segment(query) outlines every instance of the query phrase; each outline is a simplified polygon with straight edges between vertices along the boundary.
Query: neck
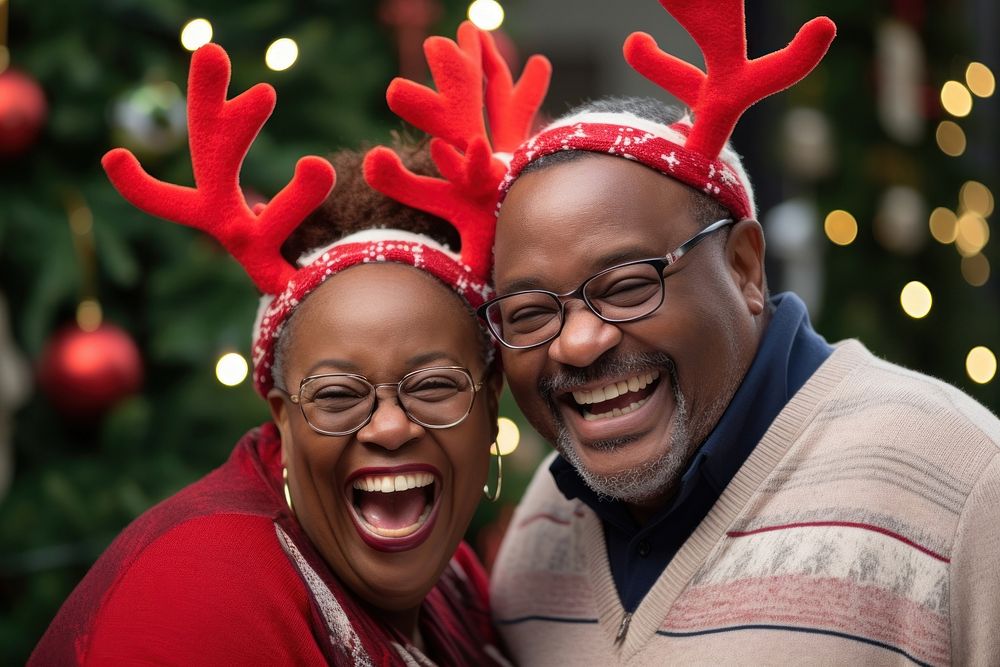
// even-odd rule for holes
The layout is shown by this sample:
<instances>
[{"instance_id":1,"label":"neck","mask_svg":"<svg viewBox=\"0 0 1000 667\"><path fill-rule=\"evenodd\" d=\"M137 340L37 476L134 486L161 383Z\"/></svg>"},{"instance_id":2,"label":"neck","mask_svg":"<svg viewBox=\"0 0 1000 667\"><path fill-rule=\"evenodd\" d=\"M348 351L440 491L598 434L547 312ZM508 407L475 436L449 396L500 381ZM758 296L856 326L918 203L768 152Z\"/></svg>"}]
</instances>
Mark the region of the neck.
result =
<instances>
[{"instance_id":1,"label":"neck","mask_svg":"<svg viewBox=\"0 0 1000 667\"><path fill-rule=\"evenodd\" d=\"M370 615L374 618L384 623L415 645L422 651L424 650L423 642L419 632L418 626L420 607L400 610L387 610L364 603Z\"/></svg>"}]
</instances>

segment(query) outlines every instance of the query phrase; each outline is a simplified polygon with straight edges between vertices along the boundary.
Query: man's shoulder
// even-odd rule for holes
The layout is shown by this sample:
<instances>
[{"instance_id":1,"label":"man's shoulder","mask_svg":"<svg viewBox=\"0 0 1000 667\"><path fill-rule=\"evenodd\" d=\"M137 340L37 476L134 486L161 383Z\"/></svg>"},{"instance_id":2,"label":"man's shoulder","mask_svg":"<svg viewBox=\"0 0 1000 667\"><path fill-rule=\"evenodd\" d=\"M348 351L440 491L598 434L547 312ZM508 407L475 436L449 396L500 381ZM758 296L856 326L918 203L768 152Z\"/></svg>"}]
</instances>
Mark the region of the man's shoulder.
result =
<instances>
[{"instance_id":1,"label":"man's shoulder","mask_svg":"<svg viewBox=\"0 0 1000 667\"><path fill-rule=\"evenodd\" d=\"M996 453L1000 448L1000 420L987 408L960 389L941 380L875 356L856 340L839 343L831 361L847 355L857 363L825 408L827 417L840 414L871 425L873 432L884 438L917 444L926 443L960 442L965 445L983 447L985 453Z\"/></svg>"}]
</instances>

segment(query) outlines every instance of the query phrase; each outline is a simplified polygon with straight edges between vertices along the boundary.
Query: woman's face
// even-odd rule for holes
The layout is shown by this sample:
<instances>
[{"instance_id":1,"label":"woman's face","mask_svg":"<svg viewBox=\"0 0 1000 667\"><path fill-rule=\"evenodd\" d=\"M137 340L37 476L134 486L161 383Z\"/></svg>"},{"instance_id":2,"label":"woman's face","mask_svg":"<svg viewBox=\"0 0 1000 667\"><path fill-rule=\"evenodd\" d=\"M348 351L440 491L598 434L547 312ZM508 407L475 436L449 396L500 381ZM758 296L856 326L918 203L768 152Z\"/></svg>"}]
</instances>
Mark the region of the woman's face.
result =
<instances>
[{"instance_id":1,"label":"woman's face","mask_svg":"<svg viewBox=\"0 0 1000 667\"><path fill-rule=\"evenodd\" d=\"M446 429L428 429L410 420L398 405L394 387L379 389L377 408L369 423L352 435L324 436L310 429L298 405L276 389L268 396L273 415L281 433L290 493L299 522L339 579L367 603L385 611L398 612L417 608L438 579L467 529L485 483L496 425L498 374L494 373L482 385L464 422ZM330 278L304 301L292 321L284 371L288 390L295 394L303 377L332 373L351 373L364 376L372 384L395 383L416 369L440 366L466 367L477 384L487 374L474 318L466 311L458 296L423 272L401 264L360 265Z\"/></svg>"}]
</instances>

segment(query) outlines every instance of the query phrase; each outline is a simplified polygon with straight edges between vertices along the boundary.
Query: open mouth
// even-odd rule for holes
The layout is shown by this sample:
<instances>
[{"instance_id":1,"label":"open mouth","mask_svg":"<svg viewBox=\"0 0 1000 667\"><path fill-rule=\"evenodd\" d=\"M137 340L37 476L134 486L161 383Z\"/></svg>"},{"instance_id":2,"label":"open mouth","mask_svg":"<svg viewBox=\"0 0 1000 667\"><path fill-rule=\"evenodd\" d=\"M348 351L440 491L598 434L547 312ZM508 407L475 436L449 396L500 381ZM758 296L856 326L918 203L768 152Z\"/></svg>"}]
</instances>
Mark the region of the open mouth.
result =
<instances>
[{"instance_id":1,"label":"open mouth","mask_svg":"<svg viewBox=\"0 0 1000 667\"><path fill-rule=\"evenodd\" d=\"M596 421L626 415L642 407L657 388L660 380L660 371L652 370L639 373L624 379L590 390L577 390L572 392L572 401L579 414L587 421Z\"/></svg>"},{"instance_id":2,"label":"open mouth","mask_svg":"<svg viewBox=\"0 0 1000 667\"><path fill-rule=\"evenodd\" d=\"M362 538L371 546L377 549L389 551L412 548L428 537L437 505L439 484L437 475L421 465L420 469L369 469L356 472L349 482L348 495L351 501L352 514Z\"/></svg>"}]
</instances>

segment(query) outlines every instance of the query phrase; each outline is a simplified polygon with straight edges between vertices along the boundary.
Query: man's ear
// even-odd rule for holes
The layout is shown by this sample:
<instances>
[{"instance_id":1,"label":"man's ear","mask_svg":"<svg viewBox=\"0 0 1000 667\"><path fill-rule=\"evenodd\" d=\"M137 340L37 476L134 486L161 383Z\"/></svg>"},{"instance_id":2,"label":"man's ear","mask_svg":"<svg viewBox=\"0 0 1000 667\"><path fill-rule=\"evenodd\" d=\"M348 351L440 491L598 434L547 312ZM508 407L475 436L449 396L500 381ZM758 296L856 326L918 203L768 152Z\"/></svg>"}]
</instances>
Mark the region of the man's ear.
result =
<instances>
[{"instance_id":1,"label":"man's ear","mask_svg":"<svg viewBox=\"0 0 1000 667\"><path fill-rule=\"evenodd\" d=\"M766 284L764 268L765 241L761 225L755 220L743 220L731 228L726 248L726 257L731 275L743 296L750 313L755 316L763 313L766 300Z\"/></svg>"},{"instance_id":2,"label":"man's ear","mask_svg":"<svg viewBox=\"0 0 1000 667\"><path fill-rule=\"evenodd\" d=\"M277 426L282 439L282 447L281 460L283 465L287 465L287 459L288 455L287 448L291 442L291 431L289 402L286 395L278 389L272 388L267 395L267 400L271 413L272 419Z\"/></svg>"}]
</instances>

